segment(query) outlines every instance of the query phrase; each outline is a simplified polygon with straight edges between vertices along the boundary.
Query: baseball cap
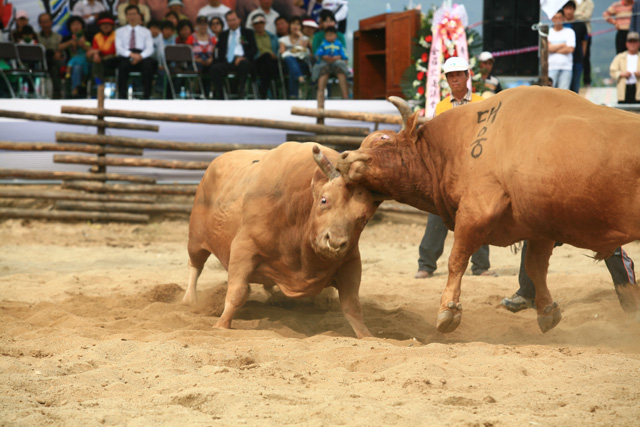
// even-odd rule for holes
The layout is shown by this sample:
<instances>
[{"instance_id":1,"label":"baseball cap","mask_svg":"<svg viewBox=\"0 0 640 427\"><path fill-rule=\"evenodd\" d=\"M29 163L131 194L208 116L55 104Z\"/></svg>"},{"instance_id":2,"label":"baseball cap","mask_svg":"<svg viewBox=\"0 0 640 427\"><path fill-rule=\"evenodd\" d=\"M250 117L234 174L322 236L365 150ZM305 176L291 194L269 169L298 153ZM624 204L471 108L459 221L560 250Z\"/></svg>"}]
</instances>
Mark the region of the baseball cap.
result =
<instances>
[{"instance_id":1,"label":"baseball cap","mask_svg":"<svg viewBox=\"0 0 640 427\"><path fill-rule=\"evenodd\" d=\"M629 32L626 39L627 41L636 40L636 41L640 40L640 34L637 32Z\"/></svg>"},{"instance_id":2,"label":"baseball cap","mask_svg":"<svg viewBox=\"0 0 640 427\"><path fill-rule=\"evenodd\" d=\"M29 17L26 11L24 10L18 10L16 13L15 17L16 21L18 19L24 18L25 19L29 19Z\"/></svg>"},{"instance_id":3,"label":"baseball cap","mask_svg":"<svg viewBox=\"0 0 640 427\"><path fill-rule=\"evenodd\" d=\"M306 26L318 29L318 25L315 20L311 19L304 19L302 23L303 26Z\"/></svg>"},{"instance_id":4,"label":"baseball cap","mask_svg":"<svg viewBox=\"0 0 640 427\"><path fill-rule=\"evenodd\" d=\"M478 57L478 61L483 62L489 61L494 59L493 55L489 52L488 51L484 51L480 53Z\"/></svg>"},{"instance_id":5,"label":"baseball cap","mask_svg":"<svg viewBox=\"0 0 640 427\"><path fill-rule=\"evenodd\" d=\"M251 22L252 24L261 23L266 23L266 19L264 14L258 13L253 17Z\"/></svg>"},{"instance_id":6,"label":"baseball cap","mask_svg":"<svg viewBox=\"0 0 640 427\"><path fill-rule=\"evenodd\" d=\"M98 26L99 25L104 24L108 24L115 25L115 21L112 19L108 17L104 17L97 21Z\"/></svg>"},{"instance_id":7,"label":"baseball cap","mask_svg":"<svg viewBox=\"0 0 640 427\"><path fill-rule=\"evenodd\" d=\"M461 71L468 71L469 67L467 62L465 59L458 57L451 57L444 62L443 69L444 73L446 74L450 72Z\"/></svg>"}]
</instances>

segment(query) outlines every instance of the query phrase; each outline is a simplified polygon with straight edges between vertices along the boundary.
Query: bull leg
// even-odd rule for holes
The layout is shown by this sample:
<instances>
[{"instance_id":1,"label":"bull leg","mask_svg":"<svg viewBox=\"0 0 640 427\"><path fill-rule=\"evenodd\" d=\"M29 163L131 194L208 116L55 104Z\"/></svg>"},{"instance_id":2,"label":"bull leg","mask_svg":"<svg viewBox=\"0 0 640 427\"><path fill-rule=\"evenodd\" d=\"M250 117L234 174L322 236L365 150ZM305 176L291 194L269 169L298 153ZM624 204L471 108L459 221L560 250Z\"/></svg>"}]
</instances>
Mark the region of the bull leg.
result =
<instances>
[{"instance_id":1,"label":"bull leg","mask_svg":"<svg viewBox=\"0 0 640 427\"><path fill-rule=\"evenodd\" d=\"M190 258L188 263L189 267L188 284L187 290L182 301L188 304L195 305L197 301L197 293L196 291L198 278L202 272L204 265L210 254L210 252L201 249L199 250L189 251Z\"/></svg>"},{"instance_id":2,"label":"bull leg","mask_svg":"<svg viewBox=\"0 0 640 427\"><path fill-rule=\"evenodd\" d=\"M547 275L549 260L553 250L554 245L554 241L550 240L529 240L528 245L527 252L525 256L525 268L527 273L532 280L536 292L535 303L538 315L538 324L543 333L548 331L557 325L562 318L561 311L557 303L553 301L547 286Z\"/></svg>"},{"instance_id":3,"label":"bull leg","mask_svg":"<svg viewBox=\"0 0 640 427\"><path fill-rule=\"evenodd\" d=\"M359 290L361 278L361 261L359 255L357 258L346 263L338 270L335 277L337 282L336 286L338 290L341 308L344 315L356 334L357 338L372 337L372 335L364 323L362 310L359 299Z\"/></svg>"},{"instance_id":4,"label":"bull leg","mask_svg":"<svg viewBox=\"0 0 640 427\"><path fill-rule=\"evenodd\" d=\"M231 246L231 253L229 265L228 285L223 313L213 328L224 329L229 329L234 316L239 309L246 303L249 293L249 277L255 266L254 262L254 251L250 250L250 245L240 244L234 241Z\"/></svg>"}]
</instances>

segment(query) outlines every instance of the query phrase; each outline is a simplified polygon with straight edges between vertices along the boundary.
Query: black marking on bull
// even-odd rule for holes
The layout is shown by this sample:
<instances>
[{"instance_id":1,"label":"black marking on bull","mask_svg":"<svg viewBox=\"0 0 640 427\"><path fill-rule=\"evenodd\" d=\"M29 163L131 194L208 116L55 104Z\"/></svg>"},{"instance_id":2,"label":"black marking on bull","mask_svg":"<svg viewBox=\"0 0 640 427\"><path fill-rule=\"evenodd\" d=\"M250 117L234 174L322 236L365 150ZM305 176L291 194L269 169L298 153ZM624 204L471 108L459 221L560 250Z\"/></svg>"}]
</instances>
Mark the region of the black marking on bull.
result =
<instances>
[{"instance_id":1,"label":"black marking on bull","mask_svg":"<svg viewBox=\"0 0 640 427\"><path fill-rule=\"evenodd\" d=\"M471 143L472 148L471 151L471 156L474 158L479 158L483 151L482 143L488 140L482 136L487 132L489 126L494 123L502 103L500 102L497 107L493 107L489 110L479 111L477 114L477 124L486 123L486 125L481 128L476 137L477 139Z\"/></svg>"},{"instance_id":2,"label":"black marking on bull","mask_svg":"<svg viewBox=\"0 0 640 427\"><path fill-rule=\"evenodd\" d=\"M257 163L260 161L258 160L253 160L252 163Z\"/></svg>"}]
</instances>

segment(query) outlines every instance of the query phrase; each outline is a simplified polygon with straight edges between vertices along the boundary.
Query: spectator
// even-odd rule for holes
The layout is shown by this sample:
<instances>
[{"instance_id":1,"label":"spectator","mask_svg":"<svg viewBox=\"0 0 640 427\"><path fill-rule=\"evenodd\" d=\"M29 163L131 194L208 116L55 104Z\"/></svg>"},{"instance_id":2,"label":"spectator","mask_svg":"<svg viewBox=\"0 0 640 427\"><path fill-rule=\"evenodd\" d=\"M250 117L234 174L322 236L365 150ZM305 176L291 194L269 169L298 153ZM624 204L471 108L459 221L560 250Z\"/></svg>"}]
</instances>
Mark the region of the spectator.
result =
<instances>
[{"instance_id":1,"label":"spectator","mask_svg":"<svg viewBox=\"0 0 640 427\"><path fill-rule=\"evenodd\" d=\"M318 25L315 20L311 19L303 19L302 22L302 32L311 42L314 38L315 33L318 29Z\"/></svg>"},{"instance_id":2,"label":"spectator","mask_svg":"<svg viewBox=\"0 0 640 427\"><path fill-rule=\"evenodd\" d=\"M637 83L640 78L640 62L638 59L638 53L640 46L640 34L636 32L628 32L626 44L627 50L615 56L610 66L610 75L616 82L618 103L640 103L640 84Z\"/></svg>"},{"instance_id":3,"label":"spectator","mask_svg":"<svg viewBox=\"0 0 640 427\"><path fill-rule=\"evenodd\" d=\"M554 26L549 31L548 39L549 53L548 64L549 76L553 81L553 87L564 89L570 89L572 75L573 63L572 55L576 45L575 32L570 28L563 27L564 19L564 13L561 8L552 18Z\"/></svg>"},{"instance_id":4,"label":"spectator","mask_svg":"<svg viewBox=\"0 0 640 427\"><path fill-rule=\"evenodd\" d=\"M585 49L583 60L583 82L585 87L590 86L592 82L591 77L591 65L590 61L591 41L591 18L593 14L594 6L593 0L583 0L578 3L574 16L576 20L584 21L586 25L588 34L586 50Z\"/></svg>"},{"instance_id":5,"label":"spectator","mask_svg":"<svg viewBox=\"0 0 640 427\"><path fill-rule=\"evenodd\" d=\"M469 67L467 61L458 57L451 57L443 64L443 71L451 91L451 95L442 99L436 106L435 112L436 116L450 109L475 102L483 101L485 99L468 89L467 84L469 77ZM437 260L443 254L444 244L448 231L441 217L429 212L426 230L419 247L419 258L418 262L419 268L414 277L420 279L433 277L434 272L437 268ZM494 272L490 271L489 252L489 245L482 245L480 249L470 257L472 265L471 269L473 274L479 276L497 276Z\"/></svg>"},{"instance_id":6,"label":"spectator","mask_svg":"<svg viewBox=\"0 0 640 427\"><path fill-rule=\"evenodd\" d=\"M46 12L39 15L38 20L41 30L38 36L38 42L44 46L47 63L47 67L52 81L52 99L61 99L61 79L60 70L63 64L61 51L59 47L62 41L62 37L59 33L52 31L53 22L50 14Z\"/></svg>"},{"instance_id":7,"label":"spectator","mask_svg":"<svg viewBox=\"0 0 640 427\"><path fill-rule=\"evenodd\" d=\"M608 7L603 14L603 16L607 22L615 26L617 30L615 42L616 51L617 55L625 50L626 38L631 23L632 11L634 3L634 0L622 0L615 2Z\"/></svg>"},{"instance_id":8,"label":"spectator","mask_svg":"<svg viewBox=\"0 0 640 427\"><path fill-rule=\"evenodd\" d=\"M119 59L116 55L115 39L116 35L114 31L115 22L108 12L103 12L98 15L97 20L97 24L99 28L99 32L93 37L92 43L92 47L87 53L87 57L92 64L92 74L95 79L104 80L105 68L115 73L115 70L119 64Z\"/></svg>"},{"instance_id":9,"label":"spectator","mask_svg":"<svg viewBox=\"0 0 640 427\"><path fill-rule=\"evenodd\" d=\"M164 44L163 36L161 30L161 23L156 20L151 20L147 26L148 29L150 30L153 41L154 47L154 51L153 58L159 63L157 64L162 64L163 60L163 56Z\"/></svg>"},{"instance_id":10,"label":"spectator","mask_svg":"<svg viewBox=\"0 0 640 427\"><path fill-rule=\"evenodd\" d=\"M623 249L620 247L615 250L613 255L605 260L606 266L613 280L615 289L622 307L625 312L634 313L640 308L635 301L628 301L619 290L627 286L635 286L636 282L634 268L634 263ZM529 308L534 308L535 297L536 293L534 284L527 272L525 266L525 256L527 249L527 242L526 240L522 249L519 273L519 281L520 287L512 297L503 299L500 304L514 313ZM556 243L556 247L562 245Z\"/></svg>"},{"instance_id":11,"label":"spectator","mask_svg":"<svg viewBox=\"0 0 640 427\"><path fill-rule=\"evenodd\" d=\"M225 19L229 28L221 33L218 43L218 61L212 66L212 82L214 86L214 97L221 100L223 96L222 89L223 81L229 72L236 72L238 75L238 95L241 99L245 98L246 92L246 81L252 69L252 59L256 56L257 50L254 34L252 30L241 27L241 22L235 11L230 10L225 14Z\"/></svg>"},{"instance_id":12,"label":"spectator","mask_svg":"<svg viewBox=\"0 0 640 427\"><path fill-rule=\"evenodd\" d=\"M579 93L581 76L582 76L583 63L584 53L587 47L587 42L588 36L586 24L583 22L574 21L574 15L576 8L576 4L573 0L569 0L563 7L564 15L566 20L572 22L567 26L575 32L576 45L573 52L572 63L572 77L570 87L570 89L576 93Z\"/></svg>"},{"instance_id":13,"label":"spectator","mask_svg":"<svg viewBox=\"0 0 640 427\"><path fill-rule=\"evenodd\" d=\"M279 53L287 69L289 82L288 87L290 100L299 98L299 83L304 82L304 76L309 74L309 38L302 33L302 22L300 17L294 17L290 23L290 34L279 39Z\"/></svg>"},{"instance_id":14,"label":"spectator","mask_svg":"<svg viewBox=\"0 0 640 427\"><path fill-rule=\"evenodd\" d=\"M304 11L302 12L315 22L318 18L320 13L322 9L322 0L294 0L294 3Z\"/></svg>"},{"instance_id":15,"label":"spectator","mask_svg":"<svg viewBox=\"0 0 640 427\"><path fill-rule=\"evenodd\" d=\"M79 0L74 6L72 10L72 15L81 17L84 21L86 25L93 24L96 20L99 13L106 11L106 9L101 1L93 0Z\"/></svg>"},{"instance_id":16,"label":"spectator","mask_svg":"<svg viewBox=\"0 0 640 427\"><path fill-rule=\"evenodd\" d=\"M333 13L336 23L336 27L338 31L344 34L346 33L346 29L348 12L348 0L322 0L322 9L331 11Z\"/></svg>"},{"instance_id":17,"label":"spectator","mask_svg":"<svg viewBox=\"0 0 640 427\"><path fill-rule=\"evenodd\" d=\"M85 24L83 19L78 16L71 16L67 21L67 29L69 34L63 38L59 48L67 53L67 76L71 81L71 96L74 98L82 97L82 88L85 78L88 74L89 70L89 65L86 54L90 47L89 43L86 39L84 33Z\"/></svg>"},{"instance_id":18,"label":"spectator","mask_svg":"<svg viewBox=\"0 0 640 427\"><path fill-rule=\"evenodd\" d=\"M212 34L215 36L216 40L218 40L222 31L223 31L224 27L224 22L222 18L215 16L209 20L209 27Z\"/></svg>"},{"instance_id":19,"label":"spectator","mask_svg":"<svg viewBox=\"0 0 640 427\"><path fill-rule=\"evenodd\" d=\"M210 36L208 30L208 21L206 16L199 16L196 21L196 31L193 36L193 43L192 48L197 68L202 76L209 76L211 73L211 69L214 59L214 53L217 42L218 41L217 36ZM210 80L203 78L203 82L205 94L210 93ZM222 26L222 22L220 22L220 26Z\"/></svg>"},{"instance_id":20,"label":"spectator","mask_svg":"<svg viewBox=\"0 0 640 427\"><path fill-rule=\"evenodd\" d=\"M630 27L630 31L636 32L640 33L640 1L636 2L634 2L632 10L632 15Z\"/></svg>"},{"instance_id":21,"label":"spectator","mask_svg":"<svg viewBox=\"0 0 640 427\"><path fill-rule=\"evenodd\" d=\"M128 22L126 14L126 10L129 5L137 6L139 11L142 16L142 22L138 25L146 25L151 19L150 8L146 5L140 4L140 0L130 0L119 4L117 8L118 22L119 26L123 26L128 25ZM177 16L176 21L175 25L177 25Z\"/></svg>"},{"instance_id":22,"label":"spectator","mask_svg":"<svg viewBox=\"0 0 640 427\"><path fill-rule=\"evenodd\" d=\"M229 28L227 24L225 16L231 9L227 6L223 4L221 0L208 0L208 5L201 8L198 12L198 16L205 16L210 21L215 17L220 18L223 23L223 30L227 30Z\"/></svg>"},{"instance_id":23,"label":"spectator","mask_svg":"<svg viewBox=\"0 0 640 427\"><path fill-rule=\"evenodd\" d=\"M260 14L254 14L252 20L253 27L255 35L256 45L258 52L255 61L257 73L260 79L259 86L260 98L267 99L268 90L272 81L277 78L279 73L277 60L278 44L278 40L276 36L265 29L266 25L266 19L264 15ZM275 97L276 94L271 94Z\"/></svg>"},{"instance_id":24,"label":"spectator","mask_svg":"<svg viewBox=\"0 0 640 427\"><path fill-rule=\"evenodd\" d=\"M334 16L332 12L328 10L322 10L320 14L319 29L314 33L312 41L312 52L316 52L325 39L324 32L326 28L331 27L335 28L336 22ZM338 38L343 47L346 47L346 40L343 33L337 32Z\"/></svg>"},{"instance_id":25,"label":"spectator","mask_svg":"<svg viewBox=\"0 0 640 427\"><path fill-rule=\"evenodd\" d=\"M485 51L480 53L478 57L478 65L481 73L481 77L488 92L495 94L499 93L502 89L499 79L491 74L494 63L494 57L489 51Z\"/></svg>"},{"instance_id":26,"label":"spectator","mask_svg":"<svg viewBox=\"0 0 640 427\"><path fill-rule=\"evenodd\" d=\"M251 12L248 16L246 22L246 28L251 29L252 27L252 19L258 14L263 14L266 20L265 29L270 33L276 35L276 29L275 20L279 17L279 13L275 11L272 7L273 0L259 0L260 6Z\"/></svg>"},{"instance_id":27,"label":"spectator","mask_svg":"<svg viewBox=\"0 0 640 427\"><path fill-rule=\"evenodd\" d=\"M175 44L185 44L192 45L194 41L193 36L194 29L193 26L189 20L183 20L178 23L177 32L177 36L175 40Z\"/></svg>"},{"instance_id":28,"label":"spectator","mask_svg":"<svg viewBox=\"0 0 640 427\"><path fill-rule=\"evenodd\" d=\"M26 25L22 27L22 30L15 36L17 37L16 44L38 44L37 37L36 33L30 25Z\"/></svg>"},{"instance_id":29,"label":"spectator","mask_svg":"<svg viewBox=\"0 0 640 427\"><path fill-rule=\"evenodd\" d=\"M18 10L15 15L15 22L16 26L15 30L11 33L10 37L10 41L17 42L17 37L21 34L23 27L29 24L29 16L25 10Z\"/></svg>"},{"instance_id":30,"label":"spectator","mask_svg":"<svg viewBox=\"0 0 640 427\"><path fill-rule=\"evenodd\" d=\"M183 12L183 4L182 0L169 0L168 4L168 8L170 12L174 12L176 14L179 21L184 20L189 20L188 16L186 16Z\"/></svg>"},{"instance_id":31,"label":"spectator","mask_svg":"<svg viewBox=\"0 0 640 427\"><path fill-rule=\"evenodd\" d=\"M175 44L176 35L175 30L175 26L172 21L167 20L161 21L161 31L163 39L163 45L170 45Z\"/></svg>"},{"instance_id":32,"label":"spectator","mask_svg":"<svg viewBox=\"0 0 640 427\"><path fill-rule=\"evenodd\" d=\"M337 30L333 27L327 27L324 31L324 40L315 53L316 59L316 63L313 68L312 79L318 81L317 95L319 99L324 96L324 92L326 88L329 76L333 74L337 76L343 100L348 98L348 93L347 76L348 72L347 57L344 47L341 42L337 40Z\"/></svg>"},{"instance_id":33,"label":"spectator","mask_svg":"<svg viewBox=\"0 0 640 427\"><path fill-rule=\"evenodd\" d=\"M163 19L164 20L171 22L174 26L174 28L177 28L179 22L178 15L174 12L172 11L170 11L166 13Z\"/></svg>"},{"instance_id":34,"label":"spectator","mask_svg":"<svg viewBox=\"0 0 640 427\"><path fill-rule=\"evenodd\" d=\"M116 51L120 59L118 68L119 72L118 81L118 94L120 99L127 99L127 85L130 71L139 71L142 73L143 91L143 99L149 99L154 75L157 67L157 62L153 59L154 47L153 40L150 32L146 27L141 26L142 16L138 7L134 5L129 5L125 11L126 17L128 24L119 28L116 32Z\"/></svg>"},{"instance_id":35,"label":"spectator","mask_svg":"<svg viewBox=\"0 0 640 427\"><path fill-rule=\"evenodd\" d=\"M276 35L278 38L286 36L289 34L289 25L290 25L289 21L286 17L282 16L280 16L276 19L275 23L276 29Z\"/></svg>"}]
</instances>

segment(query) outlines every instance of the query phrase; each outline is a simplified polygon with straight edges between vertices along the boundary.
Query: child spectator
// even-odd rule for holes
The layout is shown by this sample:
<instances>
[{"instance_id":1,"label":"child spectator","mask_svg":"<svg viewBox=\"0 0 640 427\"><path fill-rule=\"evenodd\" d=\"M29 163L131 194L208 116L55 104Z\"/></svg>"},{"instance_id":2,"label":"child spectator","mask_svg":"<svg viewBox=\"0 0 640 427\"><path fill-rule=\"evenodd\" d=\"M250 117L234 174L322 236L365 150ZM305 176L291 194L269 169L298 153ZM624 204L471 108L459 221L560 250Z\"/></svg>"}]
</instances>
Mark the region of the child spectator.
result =
<instances>
[{"instance_id":1,"label":"child spectator","mask_svg":"<svg viewBox=\"0 0 640 427\"><path fill-rule=\"evenodd\" d=\"M170 20L166 20L161 22L161 31L163 39L163 43L165 46L175 44L176 35L175 32L175 25Z\"/></svg>"},{"instance_id":2,"label":"child spectator","mask_svg":"<svg viewBox=\"0 0 640 427\"><path fill-rule=\"evenodd\" d=\"M304 82L304 74L309 75L309 39L302 32L302 20L298 17L294 17L291 21L289 26L290 34L279 39L279 53L284 62L288 71L289 83L289 98L296 99L299 97L299 83Z\"/></svg>"},{"instance_id":3,"label":"child spectator","mask_svg":"<svg viewBox=\"0 0 640 427\"><path fill-rule=\"evenodd\" d=\"M71 16L67 21L67 28L70 34L63 38L60 49L66 51L67 57L67 71L66 75L71 81L71 93L72 97L76 98L81 96L81 87L89 71L89 63L87 59L87 52L90 46L85 37L84 32L85 25L83 19L78 16Z\"/></svg>"},{"instance_id":4,"label":"child spectator","mask_svg":"<svg viewBox=\"0 0 640 427\"><path fill-rule=\"evenodd\" d=\"M22 29L16 36L16 44L38 44L37 37L33 29L30 25L25 25Z\"/></svg>"},{"instance_id":5,"label":"child spectator","mask_svg":"<svg viewBox=\"0 0 640 427\"><path fill-rule=\"evenodd\" d=\"M87 57L93 65L92 72L92 76L97 80L103 80L106 68L115 74L115 70L118 66L119 60L116 55L115 36L115 21L108 12L103 12L98 15L97 20L99 31L93 38L91 49L87 53Z\"/></svg>"},{"instance_id":6,"label":"child spectator","mask_svg":"<svg viewBox=\"0 0 640 427\"><path fill-rule=\"evenodd\" d=\"M312 52L316 52L320 45L324 39L324 33L327 27L332 27L336 28L336 23L335 18L333 14L330 10L323 9L320 14L318 30L314 33L312 41ZM343 33L337 31L337 36L342 46L346 46L346 40Z\"/></svg>"},{"instance_id":7,"label":"child spectator","mask_svg":"<svg viewBox=\"0 0 640 427\"><path fill-rule=\"evenodd\" d=\"M194 31L193 26L189 20L183 20L178 23L177 30L177 36L175 40L175 44L185 44L192 45L194 41L192 35Z\"/></svg>"},{"instance_id":8,"label":"child spectator","mask_svg":"<svg viewBox=\"0 0 640 427\"><path fill-rule=\"evenodd\" d=\"M327 27L324 31L324 40L315 53L317 63L313 66L313 72L312 76L313 80L318 80L318 89L317 94L318 98L323 97L330 74L337 75L343 100L348 98L348 89L346 77L348 72L347 57L342 43L338 39L337 30L333 27Z\"/></svg>"}]
</instances>

